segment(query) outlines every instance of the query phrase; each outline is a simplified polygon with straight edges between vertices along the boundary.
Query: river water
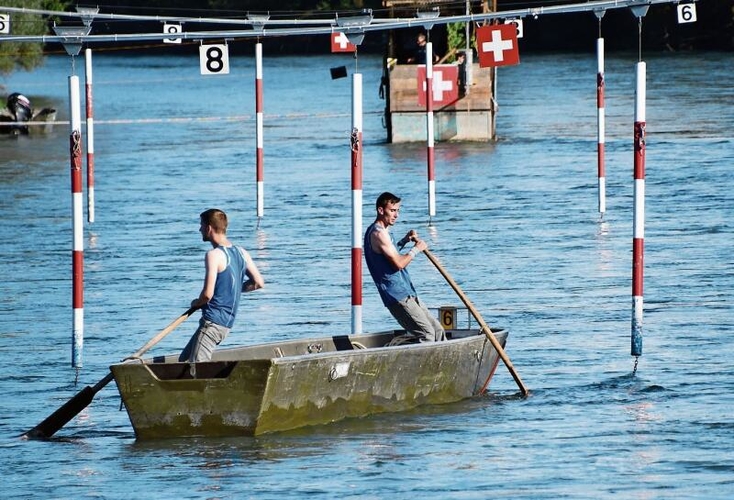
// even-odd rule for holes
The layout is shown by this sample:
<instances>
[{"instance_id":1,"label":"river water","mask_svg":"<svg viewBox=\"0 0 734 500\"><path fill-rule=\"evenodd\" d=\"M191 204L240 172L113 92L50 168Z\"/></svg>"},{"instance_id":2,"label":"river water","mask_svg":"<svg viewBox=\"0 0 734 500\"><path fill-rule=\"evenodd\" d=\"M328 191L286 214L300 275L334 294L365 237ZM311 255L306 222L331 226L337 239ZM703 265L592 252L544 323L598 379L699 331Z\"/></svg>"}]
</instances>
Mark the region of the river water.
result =
<instances>
[{"instance_id":1,"label":"river water","mask_svg":"<svg viewBox=\"0 0 734 500\"><path fill-rule=\"evenodd\" d=\"M634 88L636 54L607 55L607 210L601 222L597 208L595 55L524 55L520 65L499 70L497 143L436 145L437 215L428 221L425 144L386 144L379 96L380 58L360 55L359 70L364 76L364 228L372 219L374 198L388 188L404 198L396 233L416 228L490 325L510 328L507 352L532 395L523 400L506 368L500 364L487 396L454 404L257 437L137 442L113 383L99 393L90 406L49 441L22 441L17 436L37 424L82 388L104 377L108 365L132 353L184 311L200 290L205 246L198 233L198 213L214 205L230 213L230 238L250 249L267 281L266 288L247 296L227 345L350 332L351 195L349 137L351 78L330 80L329 67L345 64L354 72L351 56L265 58L265 216L258 222L255 210L254 59L233 57L229 76L201 77L196 57L158 53L140 57L100 51L94 61L96 196L94 224L85 224L85 347L77 386L71 362L71 209L67 126L57 126L50 134L0 140L0 216L4 223L0 293L0 463L4 498L492 498L729 498L734 491L734 299L734 189L734 88L731 83L734 55L718 53L647 54L647 125L644 344L638 367L630 355ZM67 119L67 77L72 71L69 57L58 55L33 73L16 73L3 80L7 92L19 91L59 106L59 119ZM462 303L427 259L419 257L410 268L420 294L433 307ZM396 327L366 275L363 310L365 331ZM150 351L157 354L180 351L196 325L191 319ZM82 58L75 68L84 83Z\"/></svg>"}]
</instances>

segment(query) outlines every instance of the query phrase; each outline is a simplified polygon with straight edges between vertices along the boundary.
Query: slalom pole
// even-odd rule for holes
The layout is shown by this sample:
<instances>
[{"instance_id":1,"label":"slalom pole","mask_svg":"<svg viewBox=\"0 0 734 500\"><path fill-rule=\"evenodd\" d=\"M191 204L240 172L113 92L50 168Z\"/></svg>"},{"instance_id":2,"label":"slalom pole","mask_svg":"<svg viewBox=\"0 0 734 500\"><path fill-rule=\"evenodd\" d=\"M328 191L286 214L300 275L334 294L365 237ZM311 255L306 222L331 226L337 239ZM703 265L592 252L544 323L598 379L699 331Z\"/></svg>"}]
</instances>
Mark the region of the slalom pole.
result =
<instances>
[{"instance_id":1,"label":"slalom pole","mask_svg":"<svg viewBox=\"0 0 734 500\"><path fill-rule=\"evenodd\" d=\"M362 74L354 73L352 81L352 122L351 145L351 175L352 197L352 249L351 253L352 309L352 334L362 334L362 262L363 246L362 237L363 161L362 139L363 131L362 90Z\"/></svg>"},{"instance_id":2,"label":"slalom pole","mask_svg":"<svg viewBox=\"0 0 734 500\"><path fill-rule=\"evenodd\" d=\"M633 310L631 330L631 356L639 357L642 353L643 296L643 284L645 197L645 157L646 99L646 63L641 61L636 66L635 120L634 125L634 196L633 249L632 284Z\"/></svg>"},{"instance_id":3,"label":"slalom pole","mask_svg":"<svg viewBox=\"0 0 734 500\"><path fill-rule=\"evenodd\" d=\"M258 224L264 213L264 163L263 140L263 92L262 69L262 43L258 42L255 46L256 56L256 78L255 83L256 105L256 174L257 196L257 210Z\"/></svg>"},{"instance_id":4,"label":"slalom pole","mask_svg":"<svg viewBox=\"0 0 734 500\"><path fill-rule=\"evenodd\" d=\"M427 162L428 195L429 211L429 219L435 216L436 212L435 189L434 149L434 127L433 104L433 59L432 42L427 41L426 46L426 80L425 84L426 100Z\"/></svg>"},{"instance_id":5,"label":"slalom pole","mask_svg":"<svg viewBox=\"0 0 734 500\"><path fill-rule=\"evenodd\" d=\"M598 210L600 214L600 220L604 216L606 208L605 169L605 108L604 95L605 89L604 66L604 39L600 36L597 40L597 118L598 144Z\"/></svg>"},{"instance_id":6,"label":"slalom pole","mask_svg":"<svg viewBox=\"0 0 734 500\"><path fill-rule=\"evenodd\" d=\"M94 177L94 130L93 107L93 95L92 91L93 85L92 60L92 53L91 49L85 49L85 83L86 107L87 157L87 218L89 223L94 223L95 219Z\"/></svg>"},{"instance_id":7,"label":"slalom pole","mask_svg":"<svg viewBox=\"0 0 734 500\"><path fill-rule=\"evenodd\" d=\"M82 167L81 112L79 76L73 75L68 78L70 111L70 154L72 205L73 246L72 251L72 296L73 316L72 365L77 371L82 367L83 335L83 321L84 317L83 308L83 219L82 182Z\"/></svg>"}]
</instances>

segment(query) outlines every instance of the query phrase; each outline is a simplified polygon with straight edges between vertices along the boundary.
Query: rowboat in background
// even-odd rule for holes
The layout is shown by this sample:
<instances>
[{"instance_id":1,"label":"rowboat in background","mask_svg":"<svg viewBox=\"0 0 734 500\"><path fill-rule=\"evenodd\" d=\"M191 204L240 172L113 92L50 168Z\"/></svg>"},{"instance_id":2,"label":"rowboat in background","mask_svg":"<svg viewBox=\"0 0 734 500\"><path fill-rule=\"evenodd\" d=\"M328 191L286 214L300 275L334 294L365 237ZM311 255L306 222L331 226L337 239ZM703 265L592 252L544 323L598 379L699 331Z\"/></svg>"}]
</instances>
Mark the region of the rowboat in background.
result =
<instances>
[{"instance_id":1,"label":"rowboat in background","mask_svg":"<svg viewBox=\"0 0 734 500\"><path fill-rule=\"evenodd\" d=\"M38 130L49 131L56 118L56 109L45 107L39 110L33 109L30 100L25 96L19 93L12 93L7 98L5 108L0 109L0 133L14 135L29 135L32 126L37 126Z\"/></svg>"},{"instance_id":2,"label":"rowboat in background","mask_svg":"<svg viewBox=\"0 0 734 500\"><path fill-rule=\"evenodd\" d=\"M250 436L333 422L352 417L363 417L375 413L404 411L421 405L450 403L478 395L485 392L501 357L481 328L447 330L448 340L442 342L394 344L406 333L401 329L361 335L337 336L278 342L216 350L211 361L202 363L179 363L177 355L161 356L114 364L110 368L138 440L202 436ZM495 339L504 347L508 332L502 329L493 330Z\"/></svg>"}]
</instances>

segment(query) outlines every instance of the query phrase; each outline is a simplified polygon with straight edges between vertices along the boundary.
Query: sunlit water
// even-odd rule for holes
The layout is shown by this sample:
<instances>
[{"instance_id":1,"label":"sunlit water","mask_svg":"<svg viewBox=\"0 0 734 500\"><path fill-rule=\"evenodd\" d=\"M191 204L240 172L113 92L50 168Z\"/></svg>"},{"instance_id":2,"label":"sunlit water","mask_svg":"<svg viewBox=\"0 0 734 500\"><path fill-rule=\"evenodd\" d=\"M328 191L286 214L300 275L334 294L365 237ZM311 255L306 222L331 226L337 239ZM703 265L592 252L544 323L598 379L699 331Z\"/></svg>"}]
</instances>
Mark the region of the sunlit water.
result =
<instances>
[{"instance_id":1,"label":"sunlit water","mask_svg":"<svg viewBox=\"0 0 734 500\"><path fill-rule=\"evenodd\" d=\"M258 225L255 209L254 59L234 57L230 76L201 77L196 57L157 55L142 57L100 53L95 56L96 221L85 226L84 364L76 387L71 362L71 204L67 126L57 126L50 135L0 140L0 214L3 224L0 336L0 467L4 498L281 498L285 497L438 498L728 498L734 491L734 380L733 372L734 204L734 97L731 53L647 55L647 126L644 345L636 375L630 354L634 88L635 56L608 55L606 68L607 162L607 210L601 223L597 207L595 55L524 56L519 66L499 69L499 142L491 144L439 144L436 148L437 213L429 226L425 145L387 145L381 119L380 58L360 56L359 69L364 76L364 227L372 220L374 198L386 188L405 198L396 235L415 227L490 324L509 327L508 355L532 394L523 400L507 370L500 365L488 396L450 405L350 421L257 438L195 439L138 443L112 383L50 442L22 441L17 436L41 421L83 387L104 377L108 365L132 353L184 311L201 286L205 245L198 234L198 213L213 205L230 214L232 239L250 249L267 281L266 289L247 295L227 345L350 332L351 202L349 133L351 126L350 79L330 80L329 67L354 64L350 57L266 58L265 65L265 215ZM15 73L3 82L7 92L18 91L59 106L59 119L68 119L67 79L72 67L67 56L56 56L35 73ZM427 259L419 258L409 268L421 295L432 307L462 303ZM363 310L365 331L396 327L366 275ZM180 351L196 325L191 319L153 349L157 354ZM83 63L76 61L83 85Z\"/></svg>"}]
</instances>

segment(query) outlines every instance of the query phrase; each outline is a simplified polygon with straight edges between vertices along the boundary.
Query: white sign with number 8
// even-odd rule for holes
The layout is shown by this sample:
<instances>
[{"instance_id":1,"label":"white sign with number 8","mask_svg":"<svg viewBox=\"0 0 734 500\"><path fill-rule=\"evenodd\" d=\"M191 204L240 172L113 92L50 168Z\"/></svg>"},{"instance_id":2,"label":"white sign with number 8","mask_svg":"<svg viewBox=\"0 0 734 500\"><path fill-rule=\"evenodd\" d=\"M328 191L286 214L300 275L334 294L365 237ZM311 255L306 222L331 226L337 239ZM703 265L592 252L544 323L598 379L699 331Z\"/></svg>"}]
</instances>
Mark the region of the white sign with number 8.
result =
<instances>
[{"instance_id":1,"label":"white sign with number 8","mask_svg":"<svg viewBox=\"0 0 734 500\"><path fill-rule=\"evenodd\" d=\"M200 71L202 75L214 75L229 74L228 47L226 44L216 44L212 45L200 45Z\"/></svg>"},{"instance_id":2,"label":"white sign with number 8","mask_svg":"<svg viewBox=\"0 0 734 500\"><path fill-rule=\"evenodd\" d=\"M171 24L165 23L163 26L163 33L175 35L181 34L182 30L182 26L179 24ZM175 38L167 38L163 39L164 44L165 43L178 44L182 43L182 39L179 37Z\"/></svg>"},{"instance_id":3,"label":"white sign with number 8","mask_svg":"<svg viewBox=\"0 0 734 500\"><path fill-rule=\"evenodd\" d=\"M517 37L518 39L523 38L523 20L520 18L510 18L505 20L504 19L504 24L514 24L516 28L517 32Z\"/></svg>"}]
</instances>

